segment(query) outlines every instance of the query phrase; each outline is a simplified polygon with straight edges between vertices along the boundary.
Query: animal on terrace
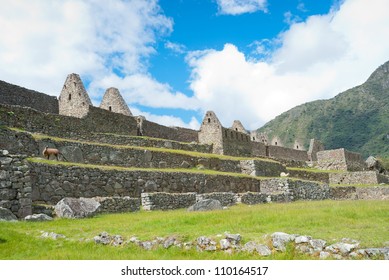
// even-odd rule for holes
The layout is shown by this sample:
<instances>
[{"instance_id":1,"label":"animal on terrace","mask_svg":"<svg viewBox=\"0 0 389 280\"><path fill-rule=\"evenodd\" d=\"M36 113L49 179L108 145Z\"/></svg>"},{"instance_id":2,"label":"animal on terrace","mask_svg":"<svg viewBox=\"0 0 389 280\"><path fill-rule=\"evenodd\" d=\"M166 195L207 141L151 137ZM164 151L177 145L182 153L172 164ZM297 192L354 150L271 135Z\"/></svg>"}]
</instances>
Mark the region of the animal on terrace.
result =
<instances>
[{"instance_id":1,"label":"animal on terrace","mask_svg":"<svg viewBox=\"0 0 389 280\"><path fill-rule=\"evenodd\" d=\"M54 155L57 161L58 161L59 157L60 154L66 161L66 158L64 156L58 149L54 148L50 148L47 146L46 146L42 153L44 157L45 158L50 159L50 156L53 155Z\"/></svg>"}]
</instances>

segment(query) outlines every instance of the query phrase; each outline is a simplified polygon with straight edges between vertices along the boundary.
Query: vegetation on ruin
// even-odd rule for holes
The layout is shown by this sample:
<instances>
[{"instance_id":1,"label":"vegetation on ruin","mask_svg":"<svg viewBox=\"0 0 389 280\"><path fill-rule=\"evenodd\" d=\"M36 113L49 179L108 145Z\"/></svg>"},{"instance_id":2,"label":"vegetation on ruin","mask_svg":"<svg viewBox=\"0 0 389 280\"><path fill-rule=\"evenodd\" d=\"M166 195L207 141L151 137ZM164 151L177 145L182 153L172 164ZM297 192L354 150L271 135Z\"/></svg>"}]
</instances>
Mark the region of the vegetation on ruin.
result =
<instances>
[{"instance_id":1,"label":"vegetation on ruin","mask_svg":"<svg viewBox=\"0 0 389 280\"><path fill-rule=\"evenodd\" d=\"M117 145L105 143L79 140L50 136L42 134L35 133L31 133L32 137L36 140L47 140L49 139L56 142L71 142L83 144L110 147L116 149L127 149L146 150L165 153L179 154L193 157L202 158L214 158L224 160L234 160L238 161L243 160L256 160L270 162L277 162L273 160L266 158L241 157L225 155L221 155L209 153L205 153L183 150L171 149L167 148L153 147L148 147L125 145ZM157 138L149 138L152 139L159 139ZM170 141L169 139L164 141Z\"/></svg>"},{"instance_id":2,"label":"vegetation on ruin","mask_svg":"<svg viewBox=\"0 0 389 280\"><path fill-rule=\"evenodd\" d=\"M103 170L131 171L159 172L174 172L187 173L198 174L215 175L230 176L257 179L270 178L268 177L261 177L257 176L255 177L242 173L224 172L213 170L206 169L188 168L149 168L129 167L115 166L105 165L89 164L63 161L49 160L37 157L31 157L26 159L30 162L46 164L50 165L73 166L83 168L95 168Z\"/></svg>"},{"instance_id":3,"label":"vegetation on ruin","mask_svg":"<svg viewBox=\"0 0 389 280\"><path fill-rule=\"evenodd\" d=\"M157 237L177 236L183 242L195 241L199 237L203 235L218 240L224 237L224 232L238 233L243 237L242 244L252 241L269 245L269 234L279 231L307 235L334 243L339 241L343 238L351 238L361 242L361 247L383 247L389 240L389 204L385 201L300 201L291 203L263 204L254 206L242 205L236 205L225 210L206 212L189 212L185 210L140 212L117 214L101 215L91 218L74 220L66 219L58 219L48 222L0 222L0 259L162 259L260 259L258 255L246 253L238 253L230 255L222 252L197 252L195 248L187 251L179 248L160 249L147 251L132 243L119 247L114 247L94 244L93 237L104 231L112 235L120 235L127 240L135 235L142 241L151 240ZM289 248L286 253L274 252L268 259L304 259L309 257L296 252L293 248ZM41 238L42 231L63 234L69 239L54 240Z\"/></svg>"}]
</instances>

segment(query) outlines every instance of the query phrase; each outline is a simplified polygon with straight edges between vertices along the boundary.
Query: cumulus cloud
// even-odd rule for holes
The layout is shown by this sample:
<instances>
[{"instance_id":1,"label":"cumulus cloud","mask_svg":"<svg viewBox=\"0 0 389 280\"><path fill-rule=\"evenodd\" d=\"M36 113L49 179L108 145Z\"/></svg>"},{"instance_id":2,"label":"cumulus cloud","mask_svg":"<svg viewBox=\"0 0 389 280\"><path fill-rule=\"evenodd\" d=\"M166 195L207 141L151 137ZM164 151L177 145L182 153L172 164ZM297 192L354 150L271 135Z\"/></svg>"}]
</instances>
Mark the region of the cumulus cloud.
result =
<instances>
[{"instance_id":1,"label":"cumulus cloud","mask_svg":"<svg viewBox=\"0 0 389 280\"><path fill-rule=\"evenodd\" d=\"M90 85L90 90L92 93L92 99L98 99L102 95L99 91L99 89L104 89L110 87L110 86L117 87L126 101L130 103L136 103L145 106L156 108L176 108L190 110L196 110L200 108L199 101L180 92L175 92L168 84L164 84L157 81L154 78L147 74L138 73L138 74L129 75L124 77L120 77L117 75L113 74L104 77L100 80L93 80Z\"/></svg>"},{"instance_id":2,"label":"cumulus cloud","mask_svg":"<svg viewBox=\"0 0 389 280\"><path fill-rule=\"evenodd\" d=\"M104 79L114 73L120 76L129 76L147 72L147 58L155 52L154 45L159 37L168 35L172 30L172 20L163 15L157 0L99 1L95 0L81 1L68 0L60 1L46 1L42 0L32 1L8 1L0 0L0 35L2 39L0 43L0 77L7 81L28 87L54 95L58 95L60 91L67 74L74 72L78 73L84 78L95 81Z\"/></svg>"},{"instance_id":3,"label":"cumulus cloud","mask_svg":"<svg viewBox=\"0 0 389 280\"><path fill-rule=\"evenodd\" d=\"M303 22L292 23L288 30L282 33L275 39L280 46L264 59L260 60L248 57L232 44L226 44L222 50L208 50L190 55L188 61L192 70L191 87L203 108L207 108L216 111L224 126L229 126L234 119L240 119L247 128L254 129L283 112L299 104L317 99L329 98L344 90L363 83L374 69L389 59L389 38L385 35L389 33L389 18L387 14L389 7L389 2L385 0L345 0L337 7L331 10L328 14L311 16ZM266 45L258 41L257 52L266 54Z\"/></svg>"},{"instance_id":4,"label":"cumulus cloud","mask_svg":"<svg viewBox=\"0 0 389 280\"><path fill-rule=\"evenodd\" d=\"M179 54L183 54L186 53L186 46L182 44L175 43L168 41L165 44L165 48L169 49L175 53Z\"/></svg>"},{"instance_id":5,"label":"cumulus cloud","mask_svg":"<svg viewBox=\"0 0 389 280\"><path fill-rule=\"evenodd\" d=\"M148 112L144 112L140 110L136 107L131 107L130 109L133 114L133 115L137 116L141 115L145 117L149 121L153 122L167 126L174 127L183 127L198 130L200 126L200 124L196 118L192 117L190 121L188 123L183 121L181 118L175 116L169 115L158 115L152 114Z\"/></svg>"},{"instance_id":6,"label":"cumulus cloud","mask_svg":"<svg viewBox=\"0 0 389 280\"><path fill-rule=\"evenodd\" d=\"M141 104L145 106L165 108L198 109L197 100L192 100L183 94L175 91L167 84L160 83L148 74L148 58L156 52L154 48L156 42L173 31L173 21L165 16L159 6L157 0L99 1L95 0L81 1L68 0L60 1L47 0L27 1L10 1L0 0L0 35L2 39L0 43L0 79L53 95L59 95L67 74L75 72L81 75L94 104L98 106L106 88L113 86L118 88L127 102L131 104ZM179 125L187 127L198 127L198 123L194 118L187 124L177 117L152 115L142 112L150 119L166 125ZM179 54L185 50L184 46L167 41L166 46Z\"/></svg>"},{"instance_id":7,"label":"cumulus cloud","mask_svg":"<svg viewBox=\"0 0 389 280\"><path fill-rule=\"evenodd\" d=\"M220 14L231 15L238 15L246 13L252 13L260 10L262 11L266 11L267 0L217 0L217 3L219 8L219 12Z\"/></svg>"}]
</instances>

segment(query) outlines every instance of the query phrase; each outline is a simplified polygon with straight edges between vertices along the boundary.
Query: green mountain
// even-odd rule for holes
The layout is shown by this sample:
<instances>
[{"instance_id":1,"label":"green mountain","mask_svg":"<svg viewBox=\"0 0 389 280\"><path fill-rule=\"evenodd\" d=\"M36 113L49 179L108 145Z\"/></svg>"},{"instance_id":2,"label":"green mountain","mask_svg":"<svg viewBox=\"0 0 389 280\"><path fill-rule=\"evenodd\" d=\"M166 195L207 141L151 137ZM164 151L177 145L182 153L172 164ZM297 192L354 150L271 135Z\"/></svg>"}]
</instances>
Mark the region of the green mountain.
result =
<instances>
[{"instance_id":1,"label":"green mountain","mask_svg":"<svg viewBox=\"0 0 389 280\"><path fill-rule=\"evenodd\" d=\"M327 149L331 149L343 147L351 151L362 153L366 157L370 155L389 157L389 61L377 69L368 79L364 84L347 90L328 100L320 100L307 103L298 106L278 116L273 120L264 125L258 132L267 133L269 140L276 136L285 147L293 147L295 139L307 149L309 145L309 139L313 138L321 140Z\"/></svg>"}]
</instances>

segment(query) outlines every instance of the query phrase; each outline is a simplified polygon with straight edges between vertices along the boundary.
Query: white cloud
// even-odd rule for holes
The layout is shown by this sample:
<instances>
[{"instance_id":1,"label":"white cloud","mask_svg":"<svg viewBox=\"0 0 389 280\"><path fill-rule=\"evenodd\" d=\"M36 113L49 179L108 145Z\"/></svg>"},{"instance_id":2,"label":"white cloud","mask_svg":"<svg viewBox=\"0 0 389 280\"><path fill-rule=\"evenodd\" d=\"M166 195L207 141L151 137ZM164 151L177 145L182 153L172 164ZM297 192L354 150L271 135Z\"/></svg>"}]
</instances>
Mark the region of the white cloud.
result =
<instances>
[{"instance_id":1,"label":"white cloud","mask_svg":"<svg viewBox=\"0 0 389 280\"><path fill-rule=\"evenodd\" d=\"M293 23L288 30L275 39L282 44L267 60L256 61L246 56L233 45L227 43L221 51L207 50L188 57L189 64L192 68L191 87L200 103L202 108L214 110L224 125L229 127L234 119L240 119L248 129L254 129L283 112L302 103L322 98L329 98L344 90L363 83L376 68L389 59L389 15L389 1L383 0L347 0L326 15L318 15L309 17L305 22ZM263 45L259 42L259 52L265 53Z\"/></svg>"},{"instance_id":2,"label":"white cloud","mask_svg":"<svg viewBox=\"0 0 389 280\"><path fill-rule=\"evenodd\" d=\"M167 84L163 84L157 81L147 74L138 73L138 74L129 75L122 78L114 74L108 75L99 80L93 80L90 85L91 99L98 100L102 95L102 93L98 91L112 86L118 88L125 100L129 103L136 103L145 106L156 108L177 108L189 110L196 110L200 108L199 101L180 92L174 92L172 88Z\"/></svg>"},{"instance_id":3,"label":"white cloud","mask_svg":"<svg viewBox=\"0 0 389 280\"><path fill-rule=\"evenodd\" d=\"M186 46L182 44L175 43L168 41L165 44L165 48L172 50L173 52L178 54L182 54L186 53Z\"/></svg>"},{"instance_id":4,"label":"white cloud","mask_svg":"<svg viewBox=\"0 0 389 280\"><path fill-rule=\"evenodd\" d=\"M200 126L200 124L196 118L192 117L190 121L188 123L184 122L181 118L175 116L167 115L162 115L164 116L152 114L148 112L143 112L137 108L135 107L131 107L130 109L134 116L138 116L140 115L145 116L146 120L167 126L172 127L180 127L189 128L191 129L198 130Z\"/></svg>"},{"instance_id":5,"label":"white cloud","mask_svg":"<svg viewBox=\"0 0 389 280\"><path fill-rule=\"evenodd\" d=\"M246 13L253 13L260 10L262 11L266 11L267 0L217 0L217 2L219 9L219 13L221 14L232 15L238 15Z\"/></svg>"},{"instance_id":6,"label":"white cloud","mask_svg":"<svg viewBox=\"0 0 389 280\"><path fill-rule=\"evenodd\" d=\"M60 1L35 0L37 1L11 1L0 0L0 35L2 39L0 43L0 76L2 80L58 96L68 73L76 72L91 82L87 90L94 104L98 106L106 88L113 86L118 87L128 104L137 103L151 107L197 109L196 101L179 92L175 92L169 85L160 83L151 77L147 70L147 58L155 52L154 45L161 36L169 35L172 30L173 21L162 14L157 0L99 1L95 0L81 1L68 0ZM149 119L168 125L181 125L187 127L199 126L195 119L188 123L171 116L158 116L149 114ZM166 46L179 53L185 50L183 46L169 42Z\"/></svg>"},{"instance_id":7,"label":"white cloud","mask_svg":"<svg viewBox=\"0 0 389 280\"><path fill-rule=\"evenodd\" d=\"M85 1L66 0L62 1L43 0L31 1L10 1L0 0L0 35L2 39L0 43L0 77L6 81L22 85L54 95L58 95L65 79L67 74L74 72L87 76L93 80L98 80L115 71L128 75L145 72L147 65L145 59L156 51L152 48L158 37L169 34L172 29L172 21L163 15L156 0L102 1L93 0Z\"/></svg>"}]
</instances>

